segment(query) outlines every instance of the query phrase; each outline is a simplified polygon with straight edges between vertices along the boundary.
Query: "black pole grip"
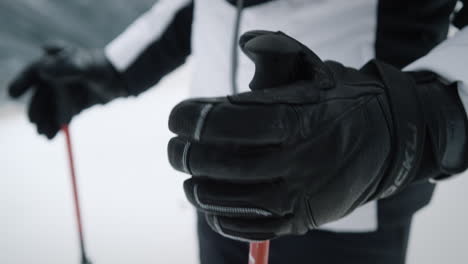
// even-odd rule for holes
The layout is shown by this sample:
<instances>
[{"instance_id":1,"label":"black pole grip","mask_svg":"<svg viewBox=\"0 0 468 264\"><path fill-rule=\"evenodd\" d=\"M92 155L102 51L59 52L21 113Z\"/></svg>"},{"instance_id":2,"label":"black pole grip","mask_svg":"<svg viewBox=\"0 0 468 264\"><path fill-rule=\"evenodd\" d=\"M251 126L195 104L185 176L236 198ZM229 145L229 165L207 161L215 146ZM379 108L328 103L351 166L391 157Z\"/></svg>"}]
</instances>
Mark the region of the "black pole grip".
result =
<instances>
[{"instance_id":1,"label":"black pole grip","mask_svg":"<svg viewBox=\"0 0 468 264\"><path fill-rule=\"evenodd\" d=\"M259 31L251 31L242 35L239 43L242 50L255 64L255 74L250 84L251 90L262 90L289 84L301 80L307 80L314 81L321 88L328 88L334 85L333 77L327 66L321 61L319 57L308 48L296 40L288 36L281 32Z\"/></svg>"},{"instance_id":2,"label":"black pole grip","mask_svg":"<svg viewBox=\"0 0 468 264\"><path fill-rule=\"evenodd\" d=\"M284 85L296 81L296 76L295 72L300 61L300 55L301 47L292 42L282 35L267 34L256 37L246 43L242 47L247 56L255 63L255 74L250 84L251 90L259 90Z\"/></svg>"}]
</instances>

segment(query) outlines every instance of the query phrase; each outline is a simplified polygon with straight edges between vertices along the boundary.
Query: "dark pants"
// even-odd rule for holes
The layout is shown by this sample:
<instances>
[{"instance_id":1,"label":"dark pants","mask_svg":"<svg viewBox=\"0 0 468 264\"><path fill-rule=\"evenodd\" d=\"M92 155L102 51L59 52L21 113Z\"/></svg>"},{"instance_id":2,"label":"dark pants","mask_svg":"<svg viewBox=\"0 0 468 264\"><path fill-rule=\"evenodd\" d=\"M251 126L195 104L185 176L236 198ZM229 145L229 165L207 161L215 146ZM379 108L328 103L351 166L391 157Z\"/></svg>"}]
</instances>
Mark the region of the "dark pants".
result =
<instances>
[{"instance_id":1,"label":"dark pants","mask_svg":"<svg viewBox=\"0 0 468 264\"><path fill-rule=\"evenodd\" d=\"M338 233L323 231L312 231L303 236L286 237L278 239L272 241L270 251L270 264L352 264L404 264L405 260L411 220L409 219L399 224L380 227L376 232L364 233ZM200 256L201 264L248 264L248 244L230 240L219 235L210 229L203 216L198 214L198 230L200 249Z\"/></svg>"}]
</instances>

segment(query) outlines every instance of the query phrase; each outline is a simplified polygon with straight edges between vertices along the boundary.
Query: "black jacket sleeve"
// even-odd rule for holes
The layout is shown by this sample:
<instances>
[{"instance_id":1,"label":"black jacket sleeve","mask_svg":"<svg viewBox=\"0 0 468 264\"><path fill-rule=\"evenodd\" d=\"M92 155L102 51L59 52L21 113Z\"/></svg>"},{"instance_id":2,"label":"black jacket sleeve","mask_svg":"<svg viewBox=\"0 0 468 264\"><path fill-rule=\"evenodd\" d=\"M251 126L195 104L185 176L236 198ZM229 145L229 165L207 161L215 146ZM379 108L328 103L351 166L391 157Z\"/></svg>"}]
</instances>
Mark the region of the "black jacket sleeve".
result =
<instances>
[{"instance_id":1,"label":"black jacket sleeve","mask_svg":"<svg viewBox=\"0 0 468 264\"><path fill-rule=\"evenodd\" d=\"M453 23L456 27L460 28L460 29L467 25L468 25L468 0L463 0L463 8L458 12L455 15Z\"/></svg>"},{"instance_id":2,"label":"black jacket sleeve","mask_svg":"<svg viewBox=\"0 0 468 264\"><path fill-rule=\"evenodd\" d=\"M162 9L155 15L142 16L133 28L131 26L129 31L134 31L129 33L124 33L115 41L119 47L117 52L113 51L107 52L110 61L121 74L128 88L129 95L137 95L145 91L154 85L167 74L183 64L191 52L191 32L194 6L193 1L187 1L187 4L177 9L172 9L164 7L160 7L161 3L157 3L154 8ZM163 27L156 36L147 37L157 27Z\"/></svg>"},{"instance_id":3,"label":"black jacket sleeve","mask_svg":"<svg viewBox=\"0 0 468 264\"><path fill-rule=\"evenodd\" d=\"M450 24L450 19L451 15L454 11L457 0L433 0L429 1L425 0L380 0L378 7L378 16L377 31L375 47L377 58L399 68L402 68L417 59L425 55L436 46L447 38Z\"/></svg>"}]
</instances>

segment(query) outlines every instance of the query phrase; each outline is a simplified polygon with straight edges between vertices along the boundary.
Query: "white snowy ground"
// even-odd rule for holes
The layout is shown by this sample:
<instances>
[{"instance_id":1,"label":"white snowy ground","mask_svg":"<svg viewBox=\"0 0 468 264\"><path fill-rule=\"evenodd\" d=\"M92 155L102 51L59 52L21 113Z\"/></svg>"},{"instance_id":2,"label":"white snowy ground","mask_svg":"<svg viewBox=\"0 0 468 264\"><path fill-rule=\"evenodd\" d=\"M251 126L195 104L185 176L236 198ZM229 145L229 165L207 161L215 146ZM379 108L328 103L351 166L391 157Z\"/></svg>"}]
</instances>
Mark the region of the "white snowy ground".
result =
<instances>
[{"instance_id":1,"label":"white snowy ground","mask_svg":"<svg viewBox=\"0 0 468 264\"><path fill-rule=\"evenodd\" d=\"M189 68L184 68L164 80L158 87L137 98L116 101L104 107L96 107L84 113L72 123L72 131L80 185L88 251L95 264L143 264L150 263L191 264L197 263L197 253L194 212L185 199L181 185L186 176L171 169L166 158L166 145L171 135L167 128L168 115L172 107L188 95ZM9 104L0 106L0 264L79 264L77 237L73 214L72 199L63 136L51 142L35 134L33 126L28 123L21 107ZM409 264L468 263L468 205L468 175L439 185L432 205L417 215L410 244Z\"/></svg>"}]
</instances>

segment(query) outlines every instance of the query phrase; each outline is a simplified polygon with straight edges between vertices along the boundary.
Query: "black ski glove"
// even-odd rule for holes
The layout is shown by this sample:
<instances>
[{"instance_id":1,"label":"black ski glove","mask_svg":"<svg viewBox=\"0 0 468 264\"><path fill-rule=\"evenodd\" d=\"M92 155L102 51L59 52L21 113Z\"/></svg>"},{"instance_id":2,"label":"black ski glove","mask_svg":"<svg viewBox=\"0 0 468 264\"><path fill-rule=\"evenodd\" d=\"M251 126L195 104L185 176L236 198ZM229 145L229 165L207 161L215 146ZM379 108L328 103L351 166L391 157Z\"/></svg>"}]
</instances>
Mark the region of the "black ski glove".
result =
<instances>
[{"instance_id":1,"label":"black ski glove","mask_svg":"<svg viewBox=\"0 0 468 264\"><path fill-rule=\"evenodd\" d=\"M33 95L29 106L28 115L31 122L36 124L38 133L46 136L50 139L54 137L63 125L70 123L73 117L85 109L97 104L104 104L117 97L126 96L128 93L124 83L117 72L107 60L101 50L91 51L69 46L55 46L45 48L45 53L42 58L28 66L11 84L9 88L10 95L14 98L20 97L29 89L33 89Z\"/></svg>"},{"instance_id":2,"label":"black ski glove","mask_svg":"<svg viewBox=\"0 0 468 264\"><path fill-rule=\"evenodd\" d=\"M168 147L169 160L174 168L193 175L183 186L189 201L198 209L206 213L208 223L216 231L224 236L244 240L265 240L285 235L300 234L345 216L367 201L388 197L398 192L414 181L454 174L467 168L467 119L455 88L441 83L435 74L427 72L406 73L379 61L372 61L360 70L345 67L334 61L323 62L310 50L295 40L279 32L252 31L243 35L240 41L241 48L256 64L255 76L250 85L253 91L228 97L185 100L175 107L170 115L169 128L178 135L170 141Z\"/></svg>"}]
</instances>

